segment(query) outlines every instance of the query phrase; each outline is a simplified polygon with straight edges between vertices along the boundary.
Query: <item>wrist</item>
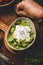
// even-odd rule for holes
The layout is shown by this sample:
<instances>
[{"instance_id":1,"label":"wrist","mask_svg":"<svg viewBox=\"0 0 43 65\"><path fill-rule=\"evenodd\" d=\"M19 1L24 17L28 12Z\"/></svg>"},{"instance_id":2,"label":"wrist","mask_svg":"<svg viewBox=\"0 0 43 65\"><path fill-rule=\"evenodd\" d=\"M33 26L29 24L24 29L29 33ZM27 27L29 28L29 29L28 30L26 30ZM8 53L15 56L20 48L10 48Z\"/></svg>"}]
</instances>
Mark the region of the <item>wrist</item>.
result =
<instances>
[{"instance_id":1,"label":"wrist","mask_svg":"<svg viewBox=\"0 0 43 65\"><path fill-rule=\"evenodd\" d=\"M43 8L42 10L42 19L43 17Z\"/></svg>"},{"instance_id":2,"label":"wrist","mask_svg":"<svg viewBox=\"0 0 43 65\"><path fill-rule=\"evenodd\" d=\"M40 14L39 13L40 18L43 18L43 9L42 7Z\"/></svg>"}]
</instances>

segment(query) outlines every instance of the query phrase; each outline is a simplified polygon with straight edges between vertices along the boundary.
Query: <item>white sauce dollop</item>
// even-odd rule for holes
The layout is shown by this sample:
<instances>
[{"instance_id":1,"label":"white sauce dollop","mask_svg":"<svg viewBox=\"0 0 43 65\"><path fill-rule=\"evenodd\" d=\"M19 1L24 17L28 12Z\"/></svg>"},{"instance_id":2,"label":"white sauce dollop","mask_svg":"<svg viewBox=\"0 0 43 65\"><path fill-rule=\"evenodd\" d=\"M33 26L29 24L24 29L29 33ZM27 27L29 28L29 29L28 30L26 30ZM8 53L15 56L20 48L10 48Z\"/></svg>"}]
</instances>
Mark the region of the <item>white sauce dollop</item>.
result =
<instances>
[{"instance_id":1,"label":"white sauce dollop","mask_svg":"<svg viewBox=\"0 0 43 65\"><path fill-rule=\"evenodd\" d=\"M27 41L25 42L30 41L30 33L29 33L31 30L32 29L28 26L24 26L16 25L14 33L14 38L16 38L18 40L24 40Z\"/></svg>"}]
</instances>

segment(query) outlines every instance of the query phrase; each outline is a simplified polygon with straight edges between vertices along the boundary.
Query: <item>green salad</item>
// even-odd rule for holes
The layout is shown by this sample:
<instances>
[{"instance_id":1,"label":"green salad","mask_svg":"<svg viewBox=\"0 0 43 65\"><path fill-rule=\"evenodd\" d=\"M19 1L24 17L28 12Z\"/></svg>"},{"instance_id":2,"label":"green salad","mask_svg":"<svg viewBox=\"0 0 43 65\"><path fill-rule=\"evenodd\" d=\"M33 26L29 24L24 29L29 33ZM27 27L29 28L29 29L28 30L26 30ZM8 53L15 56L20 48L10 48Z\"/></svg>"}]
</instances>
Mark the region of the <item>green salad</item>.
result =
<instances>
[{"instance_id":1,"label":"green salad","mask_svg":"<svg viewBox=\"0 0 43 65\"><path fill-rule=\"evenodd\" d=\"M29 22L29 20L24 19L20 19L18 20L14 23L12 25L10 28L9 32L8 33L7 39L9 44L14 48L18 50L24 49L24 48L28 47L29 43L30 45L34 38L34 33L32 29L32 27Z\"/></svg>"}]
</instances>

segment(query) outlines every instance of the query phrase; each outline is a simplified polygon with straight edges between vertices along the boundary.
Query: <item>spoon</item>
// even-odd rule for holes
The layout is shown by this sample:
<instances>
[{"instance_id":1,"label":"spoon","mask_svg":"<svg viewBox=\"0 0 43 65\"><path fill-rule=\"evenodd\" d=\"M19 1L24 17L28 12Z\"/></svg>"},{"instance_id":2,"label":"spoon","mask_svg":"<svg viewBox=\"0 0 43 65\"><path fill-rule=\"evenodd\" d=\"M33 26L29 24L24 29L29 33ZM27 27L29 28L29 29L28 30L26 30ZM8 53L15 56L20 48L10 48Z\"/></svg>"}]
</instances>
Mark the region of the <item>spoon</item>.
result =
<instances>
[{"instance_id":1,"label":"spoon","mask_svg":"<svg viewBox=\"0 0 43 65\"><path fill-rule=\"evenodd\" d=\"M0 54L0 58L1 58L6 62L11 65L16 65L16 63L12 61L1 53Z\"/></svg>"}]
</instances>

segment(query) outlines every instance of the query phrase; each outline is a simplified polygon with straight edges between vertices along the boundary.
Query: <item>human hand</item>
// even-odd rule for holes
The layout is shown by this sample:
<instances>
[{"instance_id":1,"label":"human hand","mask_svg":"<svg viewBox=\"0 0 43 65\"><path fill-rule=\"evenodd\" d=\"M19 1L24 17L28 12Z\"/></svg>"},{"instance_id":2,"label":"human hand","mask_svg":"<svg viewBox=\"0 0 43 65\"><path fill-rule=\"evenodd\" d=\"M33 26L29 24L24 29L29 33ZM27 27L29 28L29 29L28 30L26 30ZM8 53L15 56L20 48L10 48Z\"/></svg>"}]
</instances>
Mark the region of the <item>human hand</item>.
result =
<instances>
[{"instance_id":1,"label":"human hand","mask_svg":"<svg viewBox=\"0 0 43 65\"><path fill-rule=\"evenodd\" d=\"M34 18L41 18L43 16L42 11L42 7L36 3L32 0L25 0L23 1L18 4L17 5L17 14L22 15L23 15ZM21 10L19 12L19 9L23 9Z\"/></svg>"}]
</instances>

